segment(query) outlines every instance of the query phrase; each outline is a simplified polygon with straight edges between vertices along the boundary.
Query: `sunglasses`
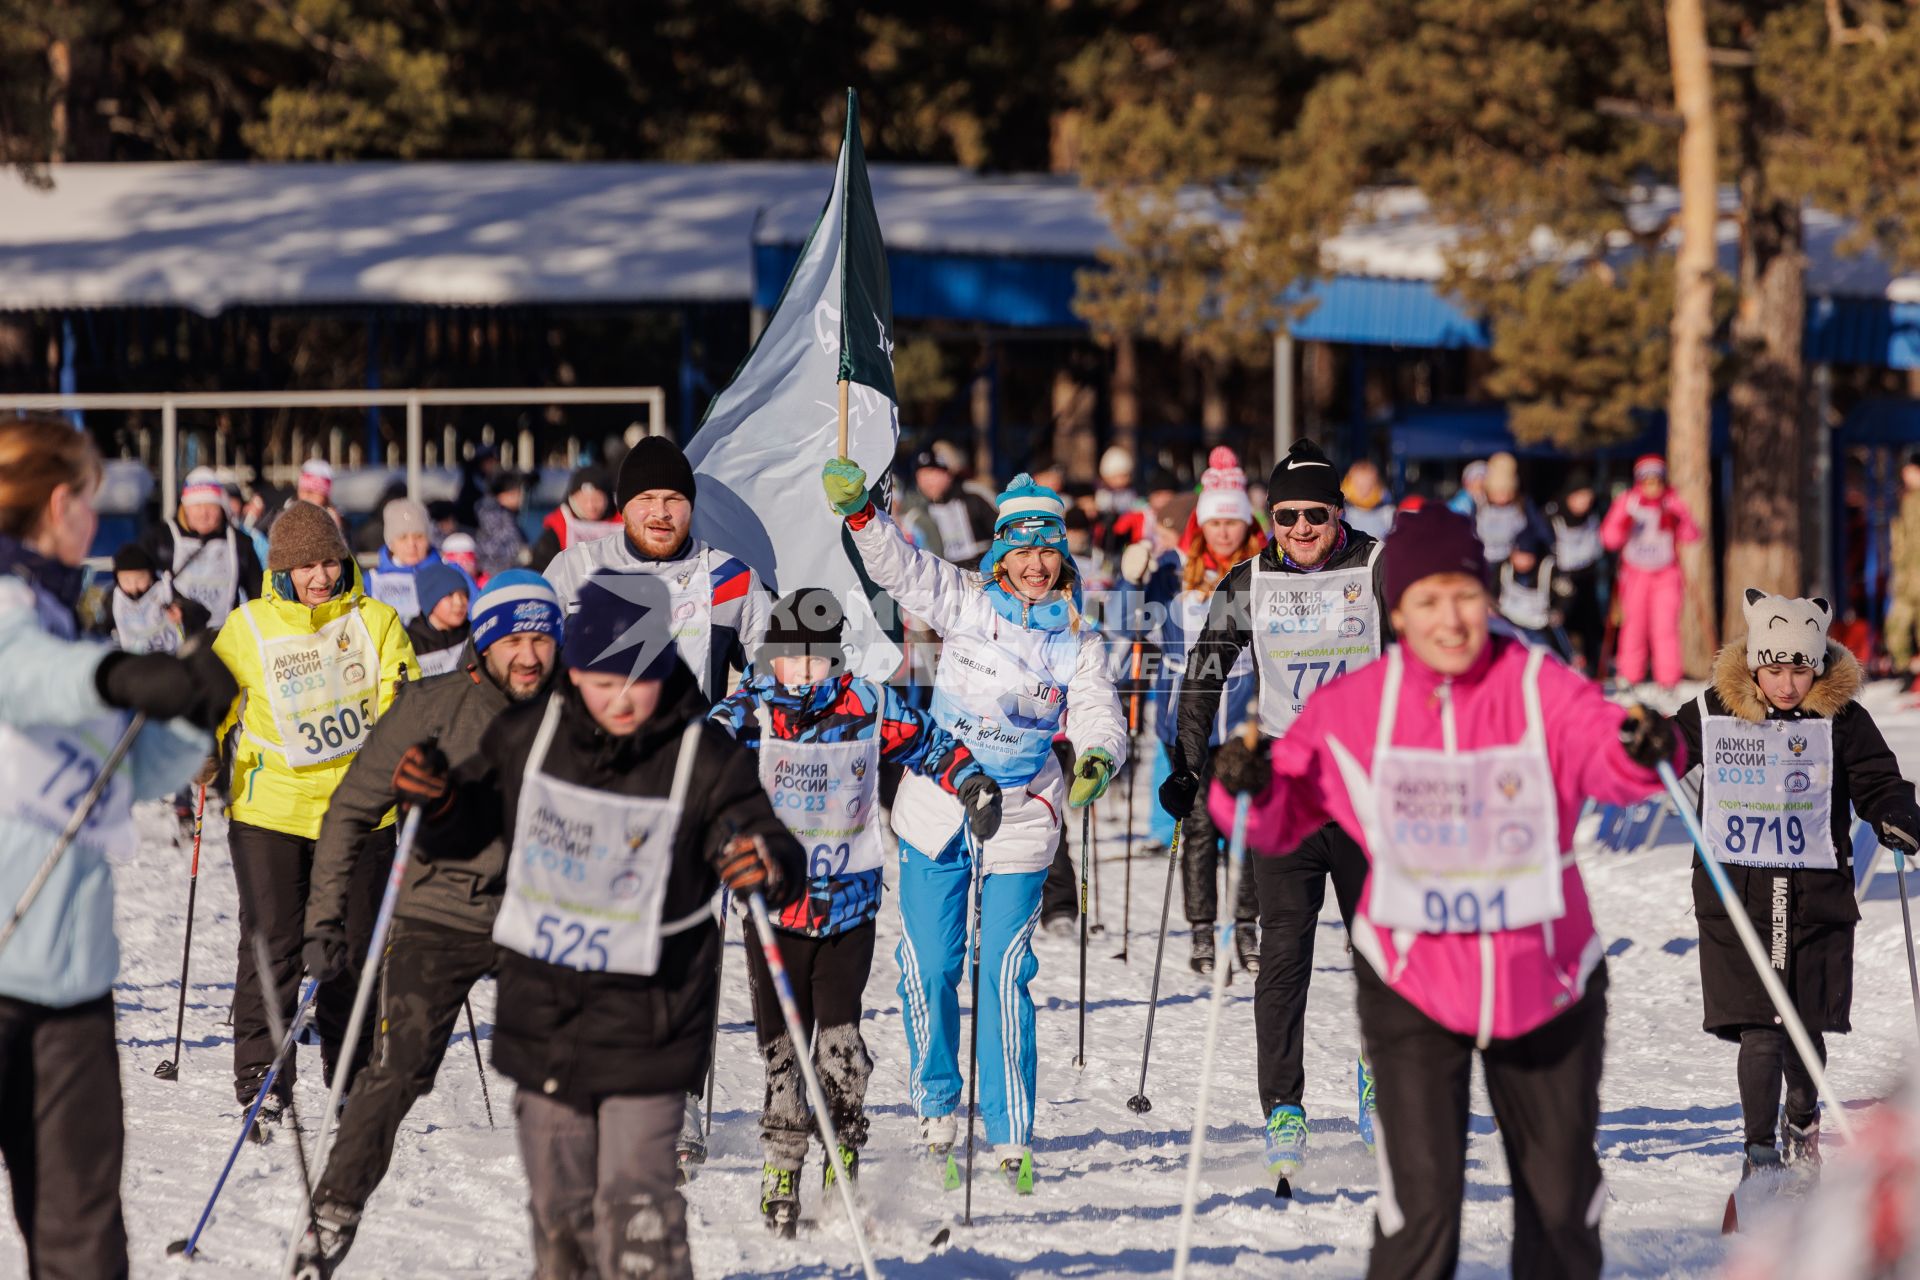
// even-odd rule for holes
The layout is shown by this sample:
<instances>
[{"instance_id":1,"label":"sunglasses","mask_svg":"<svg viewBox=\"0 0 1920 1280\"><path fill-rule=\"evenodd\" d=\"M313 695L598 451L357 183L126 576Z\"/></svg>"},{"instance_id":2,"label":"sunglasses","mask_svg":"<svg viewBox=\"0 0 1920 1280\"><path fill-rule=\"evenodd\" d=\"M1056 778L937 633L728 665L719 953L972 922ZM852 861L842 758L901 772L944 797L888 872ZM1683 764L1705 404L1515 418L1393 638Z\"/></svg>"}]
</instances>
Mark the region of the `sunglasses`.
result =
<instances>
[{"instance_id":1,"label":"sunglasses","mask_svg":"<svg viewBox=\"0 0 1920 1280\"><path fill-rule=\"evenodd\" d=\"M1309 525L1317 528L1327 525L1332 517L1332 510L1324 505L1301 508L1279 507L1272 509L1271 514L1277 528L1290 529L1301 519L1305 519Z\"/></svg>"}]
</instances>

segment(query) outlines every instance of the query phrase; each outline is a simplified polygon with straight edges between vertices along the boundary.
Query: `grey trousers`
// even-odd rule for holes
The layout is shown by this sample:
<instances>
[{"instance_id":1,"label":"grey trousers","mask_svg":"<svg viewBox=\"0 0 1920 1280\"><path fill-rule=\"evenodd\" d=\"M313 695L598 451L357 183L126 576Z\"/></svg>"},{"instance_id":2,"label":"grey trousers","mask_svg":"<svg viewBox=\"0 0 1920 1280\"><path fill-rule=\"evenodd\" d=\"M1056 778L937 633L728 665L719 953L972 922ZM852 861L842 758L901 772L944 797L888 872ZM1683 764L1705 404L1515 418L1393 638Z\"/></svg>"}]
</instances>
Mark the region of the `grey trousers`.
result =
<instances>
[{"instance_id":1,"label":"grey trousers","mask_svg":"<svg viewBox=\"0 0 1920 1280\"><path fill-rule=\"evenodd\" d=\"M682 1123L683 1093L615 1095L602 1099L594 1110L584 1110L521 1088L514 1100L519 1144L529 1186L536 1280L690 1280L693 1275L686 1235L686 1205L677 1188L676 1140Z\"/></svg>"}]
</instances>

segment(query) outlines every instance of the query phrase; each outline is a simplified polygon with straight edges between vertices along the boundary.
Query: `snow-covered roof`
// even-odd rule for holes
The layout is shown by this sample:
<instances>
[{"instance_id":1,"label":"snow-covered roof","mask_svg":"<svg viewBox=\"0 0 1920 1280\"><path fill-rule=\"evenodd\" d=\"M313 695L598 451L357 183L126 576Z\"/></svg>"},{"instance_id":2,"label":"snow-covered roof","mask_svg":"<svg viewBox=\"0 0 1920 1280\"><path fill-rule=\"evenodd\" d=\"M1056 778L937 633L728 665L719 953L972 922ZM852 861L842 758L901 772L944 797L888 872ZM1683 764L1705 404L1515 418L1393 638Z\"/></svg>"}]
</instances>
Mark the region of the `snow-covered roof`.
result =
<instances>
[{"instance_id":1,"label":"snow-covered roof","mask_svg":"<svg viewBox=\"0 0 1920 1280\"><path fill-rule=\"evenodd\" d=\"M827 163L745 162L703 164L503 162L321 164L165 163L56 166L51 191L34 190L13 174L0 175L0 309L181 305L210 315L233 305L746 302L753 294L753 246L799 244L828 196L831 168ZM897 251L1000 258L1088 259L1111 238L1094 196L1069 176L987 176L947 166L876 165L870 170L883 233ZM1325 246L1330 268L1345 275L1431 282L1440 276L1455 233L1432 219L1419 193L1395 190L1371 197L1367 216ZM1845 258L1836 251L1847 224L1813 209L1807 216L1810 294L1920 301L1920 274L1898 274L1872 252ZM1673 192L1655 189L1643 204L1649 221L1671 210ZM1730 265L1735 227L1725 222L1721 255Z\"/></svg>"}]
</instances>

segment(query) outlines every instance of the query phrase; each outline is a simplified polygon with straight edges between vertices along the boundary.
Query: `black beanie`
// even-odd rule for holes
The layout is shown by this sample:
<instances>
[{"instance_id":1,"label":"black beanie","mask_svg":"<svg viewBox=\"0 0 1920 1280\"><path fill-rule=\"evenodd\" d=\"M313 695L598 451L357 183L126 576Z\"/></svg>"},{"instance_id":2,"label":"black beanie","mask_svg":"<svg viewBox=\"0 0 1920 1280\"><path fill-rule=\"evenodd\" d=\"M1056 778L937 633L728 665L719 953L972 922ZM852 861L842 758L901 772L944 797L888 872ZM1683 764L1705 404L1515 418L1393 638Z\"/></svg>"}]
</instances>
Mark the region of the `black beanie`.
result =
<instances>
[{"instance_id":1,"label":"black beanie","mask_svg":"<svg viewBox=\"0 0 1920 1280\"><path fill-rule=\"evenodd\" d=\"M565 493L566 498L570 498L584 488L591 487L604 491L609 487L603 473L599 467L590 464L578 467L570 474Z\"/></svg>"},{"instance_id":2,"label":"black beanie","mask_svg":"<svg viewBox=\"0 0 1920 1280\"><path fill-rule=\"evenodd\" d=\"M844 626L844 612L833 591L818 587L806 587L788 594L774 604L766 633L755 660L758 665L769 666L772 657L806 654L834 659L836 673L845 659L841 649Z\"/></svg>"},{"instance_id":3,"label":"black beanie","mask_svg":"<svg viewBox=\"0 0 1920 1280\"><path fill-rule=\"evenodd\" d=\"M691 504L696 498L696 483L692 468L679 446L663 436L649 436L643 438L630 449L620 467L616 484L615 509L621 511L636 495L650 490L665 489L685 494Z\"/></svg>"},{"instance_id":4,"label":"black beanie","mask_svg":"<svg viewBox=\"0 0 1920 1280\"><path fill-rule=\"evenodd\" d=\"M1270 507L1286 502L1311 502L1337 508L1345 504L1339 485L1340 474L1318 445L1305 438L1295 441L1284 458L1277 463L1270 475L1267 500Z\"/></svg>"},{"instance_id":5,"label":"black beanie","mask_svg":"<svg viewBox=\"0 0 1920 1280\"><path fill-rule=\"evenodd\" d=\"M150 573L157 573L156 563L147 549L137 542L130 542L119 548L111 559L114 573L143 570Z\"/></svg>"}]
</instances>

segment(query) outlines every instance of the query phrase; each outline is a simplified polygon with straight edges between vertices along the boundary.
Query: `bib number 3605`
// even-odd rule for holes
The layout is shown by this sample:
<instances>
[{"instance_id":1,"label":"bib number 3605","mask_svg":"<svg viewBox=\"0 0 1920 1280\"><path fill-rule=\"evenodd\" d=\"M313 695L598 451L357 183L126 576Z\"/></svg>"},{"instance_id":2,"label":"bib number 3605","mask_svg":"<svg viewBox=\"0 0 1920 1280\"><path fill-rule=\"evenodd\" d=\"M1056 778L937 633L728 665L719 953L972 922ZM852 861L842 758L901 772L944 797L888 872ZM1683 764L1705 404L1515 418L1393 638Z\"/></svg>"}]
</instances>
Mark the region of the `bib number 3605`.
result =
<instances>
[{"instance_id":1,"label":"bib number 3605","mask_svg":"<svg viewBox=\"0 0 1920 1280\"><path fill-rule=\"evenodd\" d=\"M363 698L357 707L341 707L338 712L324 715L315 720L299 720L297 726L310 753L317 753L323 749L337 750L343 746L359 739L371 723L371 700Z\"/></svg>"}]
</instances>

